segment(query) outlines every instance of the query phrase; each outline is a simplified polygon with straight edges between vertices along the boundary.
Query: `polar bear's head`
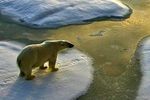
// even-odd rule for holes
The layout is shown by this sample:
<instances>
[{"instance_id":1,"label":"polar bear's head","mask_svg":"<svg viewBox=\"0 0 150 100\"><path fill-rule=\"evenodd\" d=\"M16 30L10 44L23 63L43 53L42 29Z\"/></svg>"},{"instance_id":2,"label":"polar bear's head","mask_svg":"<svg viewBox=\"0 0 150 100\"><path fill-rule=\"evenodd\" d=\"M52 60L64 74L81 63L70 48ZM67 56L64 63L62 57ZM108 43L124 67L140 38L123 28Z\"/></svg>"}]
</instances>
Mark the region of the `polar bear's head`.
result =
<instances>
[{"instance_id":1,"label":"polar bear's head","mask_svg":"<svg viewBox=\"0 0 150 100\"><path fill-rule=\"evenodd\" d=\"M47 40L49 41L44 41L44 45L56 47L53 49L56 49L61 50L67 48L71 48L75 46L70 42L66 40Z\"/></svg>"},{"instance_id":2,"label":"polar bear's head","mask_svg":"<svg viewBox=\"0 0 150 100\"><path fill-rule=\"evenodd\" d=\"M58 44L58 46L60 49L61 50L66 48L70 48L74 47L74 45L68 41L64 40L57 40L59 41L55 44Z\"/></svg>"}]
</instances>

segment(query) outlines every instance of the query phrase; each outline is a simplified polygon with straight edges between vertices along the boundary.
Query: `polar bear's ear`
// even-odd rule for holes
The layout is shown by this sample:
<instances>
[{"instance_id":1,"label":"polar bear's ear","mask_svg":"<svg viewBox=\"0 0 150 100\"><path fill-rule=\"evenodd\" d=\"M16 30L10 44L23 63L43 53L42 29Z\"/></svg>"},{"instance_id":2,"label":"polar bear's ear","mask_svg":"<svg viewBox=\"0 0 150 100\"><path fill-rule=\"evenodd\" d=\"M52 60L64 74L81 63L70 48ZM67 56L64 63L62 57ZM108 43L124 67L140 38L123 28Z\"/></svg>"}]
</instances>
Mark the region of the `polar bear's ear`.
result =
<instances>
[{"instance_id":1,"label":"polar bear's ear","mask_svg":"<svg viewBox=\"0 0 150 100\"><path fill-rule=\"evenodd\" d=\"M68 42L65 40L61 40L61 42Z\"/></svg>"},{"instance_id":2,"label":"polar bear's ear","mask_svg":"<svg viewBox=\"0 0 150 100\"><path fill-rule=\"evenodd\" d=\"M64 46L65 44L64 40L63 42L60 42L61 46Z\"/></svg>"}]
</instances>

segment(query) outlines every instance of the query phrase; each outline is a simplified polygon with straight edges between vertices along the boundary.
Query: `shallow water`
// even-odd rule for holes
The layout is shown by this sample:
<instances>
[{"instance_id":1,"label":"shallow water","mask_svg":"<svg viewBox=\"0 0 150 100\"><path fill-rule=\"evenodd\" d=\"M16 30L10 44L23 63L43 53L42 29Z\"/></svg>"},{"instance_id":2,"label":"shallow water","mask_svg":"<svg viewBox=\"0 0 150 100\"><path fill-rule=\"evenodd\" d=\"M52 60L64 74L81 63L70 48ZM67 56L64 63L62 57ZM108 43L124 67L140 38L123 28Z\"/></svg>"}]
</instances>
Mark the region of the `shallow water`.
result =
<instances>
[{"instance_id":1,"label":"shallow water","mask_svg":"<svg viewBox=\"0 0 150 100\"><path fill-rule=\"evenodd\" d=\"M17 25L3 22L0 22L0 40L12 40L21 42L29 44L30 43L39 42L46 39L66 39L74 43L77 48L90 55L94 60L94 66L95 70L93 83L89 89L86 95L79 98L79 100L133 100L136 98L140 83L141 83L141 71L139 67L133 62L131 60L134 54L138 41L144 37L150 34L150 22L148 17L150 16L150 0L140 1L142 0L121 0L125 3L132 7L133 13L129 19L122 21L103 21L95 22L91 24L83 25L72 25L57 29L32 29Z\"/></svg>"}]
</instances>

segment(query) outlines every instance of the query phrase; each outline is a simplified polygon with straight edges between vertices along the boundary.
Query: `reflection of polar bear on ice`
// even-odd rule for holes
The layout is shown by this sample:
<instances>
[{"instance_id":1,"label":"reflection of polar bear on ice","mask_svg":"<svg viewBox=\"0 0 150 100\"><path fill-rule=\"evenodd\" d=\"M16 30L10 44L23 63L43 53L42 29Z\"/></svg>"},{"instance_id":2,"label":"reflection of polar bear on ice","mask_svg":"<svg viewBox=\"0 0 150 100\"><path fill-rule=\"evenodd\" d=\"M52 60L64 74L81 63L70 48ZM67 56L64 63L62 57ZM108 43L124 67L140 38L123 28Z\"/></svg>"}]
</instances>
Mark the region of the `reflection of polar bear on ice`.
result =
<instances>
[{"instance_id":1,"label":"reflection of polar bear on ice","mask_svg":"<svg viewBox=\"0 0 150 100\"><path fill-rule=\"evenodd\" d=\"M32 69L36 67L40 67L40 69L44 69L47 67L44 67L44 63L48 61L49 63L49 67L53 68L52 69L52 71L57 71L58 69L59 68L55 68L55 65L58 51L59 51L66 48L72 48L74 45L67 41L63 40L54 40L50 41L46 41L40 44L35 44L26 46L19 55L17 59L17 63L19 67L20 71L20 76L25 76L26 81L27 80L31 80L36 76L32 75Z\"/></svg>"}]
</instances>

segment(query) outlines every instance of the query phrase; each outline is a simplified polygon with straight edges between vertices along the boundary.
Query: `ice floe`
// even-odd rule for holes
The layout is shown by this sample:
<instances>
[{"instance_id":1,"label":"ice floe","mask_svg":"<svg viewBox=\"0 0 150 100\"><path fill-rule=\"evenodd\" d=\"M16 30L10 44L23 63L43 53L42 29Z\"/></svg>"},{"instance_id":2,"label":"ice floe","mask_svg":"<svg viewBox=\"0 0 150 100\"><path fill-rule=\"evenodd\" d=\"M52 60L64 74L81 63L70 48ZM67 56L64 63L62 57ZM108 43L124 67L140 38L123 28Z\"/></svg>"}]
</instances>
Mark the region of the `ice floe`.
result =
<instances>
[{"instance_id":1,"label":"ice floe","mask_svg":"<svg viewBox=\"0 0 150 100\"><path fill-rule=\"evenodd\" d=\"M60 70L57 72L51 73L53 72L49 72L49 70L40 70L38 69L34 70L35 75L36 73L36 77L35 79L31 81L27 81L22 78L18 77L19 70L18 69L16 63L16 58L23 46L22 45L11 42L7 42L3 41L4 42L0 42L0 100L70 100L74 99L83 94L86 93L87 90L89 86L92 81L93 75L92 60L86 55L79 51L75 49L72 49L64 51L58 55L58 59L57 64L59 66Z\"/></svg>"},{"instance_id":2,"label":"ice floe","mask_svg":"<svg viewBox=\"0 0 150 100\"><path fill-rule=\"evenodd\" d=\"M140 43L139 45L138 52L140 62L142 74L141 84L140 85L137 98L135 99L138 100L150 100L150 94L149 96L150 92L150 37L143 39Z\"/></svg>"},{"instance_id":3,"label":"ice floe","mask_svg":"<svg viewBox=\"0 0 150 100\"><path fill-rule=\"evenodd\" d=\"M116 0L0 0L0 12L1 18L3 18L7 20L9 19L10 20L18 23L24 25L36 28L55 28L67 25L74 24L80 24L87 23L92 20L100 20L106 18L123 18L128 16L126 15L130 15L131 11L131 9L127 6L121 3L120 1Z\"/></svg>"}]
</instances>

